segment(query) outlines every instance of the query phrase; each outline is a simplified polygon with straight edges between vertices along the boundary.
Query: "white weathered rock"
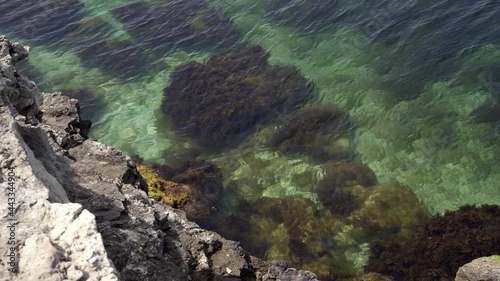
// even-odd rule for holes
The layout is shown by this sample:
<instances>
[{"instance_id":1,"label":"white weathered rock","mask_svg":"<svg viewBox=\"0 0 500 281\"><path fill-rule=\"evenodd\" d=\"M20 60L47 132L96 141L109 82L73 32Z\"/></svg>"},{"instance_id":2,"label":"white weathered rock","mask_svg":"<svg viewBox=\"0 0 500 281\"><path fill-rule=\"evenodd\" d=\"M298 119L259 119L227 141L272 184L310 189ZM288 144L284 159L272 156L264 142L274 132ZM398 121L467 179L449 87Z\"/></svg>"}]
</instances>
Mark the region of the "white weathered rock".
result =
<instances>
[{"instance_id":1,"label":"white weathered rock","mask_svg":"<svg viewBox=\"0 0 500 281\"><path fill-rule=\"evenodd\" d=\"M116 270L108 258L100 234L97 230L95 216L86 210L79 204L70 203L66 192L61 184L40 160L40 154L53 152L49 144L46 131L15 120L27 120L27 118L17 118L20 114L29 115L38 112L42 97L32 82L17 75L12 64L27 55L27 50L0 37L0 173L0 190L5 193L9 185L8 168L14 168L15 209L15 218L17 222L14 231L16 246L15 252L18 273L8 272L10 266L4 258L11 252L6 240L12 233L7 227L0 228L0 252L2 261L0 265L0 280L45 280L55 281L64 280L119 280ZM1 193L0 200L0 225L6 226L13 217L9 215L8 198L14 198ZM50 153L44 156L51 158Z\"/></svg>"}]
</instances>

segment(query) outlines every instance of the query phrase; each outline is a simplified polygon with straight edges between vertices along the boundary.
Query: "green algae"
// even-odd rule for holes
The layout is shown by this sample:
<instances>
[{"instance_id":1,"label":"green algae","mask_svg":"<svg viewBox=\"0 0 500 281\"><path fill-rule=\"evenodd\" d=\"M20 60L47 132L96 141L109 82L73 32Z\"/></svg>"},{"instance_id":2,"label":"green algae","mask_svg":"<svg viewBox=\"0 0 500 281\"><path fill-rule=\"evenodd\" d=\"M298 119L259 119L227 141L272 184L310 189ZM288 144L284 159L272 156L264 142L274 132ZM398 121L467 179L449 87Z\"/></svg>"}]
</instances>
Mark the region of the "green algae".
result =
<instances>
[{"instance_id":1,"label":"green algae","mask_svg":"<svg viewBox=\"0 0 500 281\"><path fill-rule=\"evenodd\" d=\"M188 203L191 197L191 192L190 188L184 185L162 179L159 176L152 168L145 166L138 165L137 168L138 171L145 180L148 186L148 196L156 200L164 203L175 208L181 208Z\"/></svg>"},{"instance_id":2,"label":"green algae","mask_svg":"<svg viewBox=\"0 0 500 281\"><path fill-rule=\"evenodd\" d=\"M490 257L495 261L500 263L500 256L499 255L495 255Z\"/></svg>"}]
</instances>

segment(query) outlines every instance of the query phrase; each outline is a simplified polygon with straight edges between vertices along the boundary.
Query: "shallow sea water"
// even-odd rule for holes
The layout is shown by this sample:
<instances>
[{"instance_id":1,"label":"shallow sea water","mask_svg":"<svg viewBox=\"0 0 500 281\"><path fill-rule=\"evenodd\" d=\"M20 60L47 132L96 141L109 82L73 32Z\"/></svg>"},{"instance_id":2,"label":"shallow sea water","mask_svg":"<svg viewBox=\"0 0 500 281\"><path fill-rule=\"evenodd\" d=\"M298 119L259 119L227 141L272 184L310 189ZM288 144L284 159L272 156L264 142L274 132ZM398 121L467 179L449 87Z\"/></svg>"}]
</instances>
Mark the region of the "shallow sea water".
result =
<instances>
[{"instance_id":1,"label":"shallow sea water","mask_svg":"<svg viewBox=\"0 0 500 281\"><path fill-rule=\"evenodd\" d=\"M269 61L276 65L295 65L315 86L313 97L308 103L334 106L349 114L352 122L350 143L355 149L357 156L375 172L380 183L396 180L411 189L432 214L454 209L465 204L500 204L500 160L500 111L489 112L490 122L478 122L472 113L478 110L483 112L500 101L499 77L491 69L500 62L500 4L496 1L476 1L472 4L464 1L388 0L375 5L367 1L340 0L333 1L338 8L326 22L300 28L286 22L279 22L268 14L266 0L206 0L216 10L225 12L233 21L241 35L240 46L258 44L270 53ZM135 39L113 15L113 9L129 2L125 0L104 1L84 0L77 28L54 39L41 38L34 36L11 31L5 24L0 25L0 33L6 33L11 39L32 46L28 68L44 91L68 91L85 89L93 94L92 103L82 103L83 111L88 113L93 122L92 137L132 155L138 155L148 162L175 164L184 159L194 145L189 139L175 133L160 109L164 89L170 82L169 76L176 67L191 61L205 61L215 50L169 47L169 51ZM260 140L261 136L256 132L238 147L221 152L203 151L197 158L214 161L223 170L225 184L238 183L239 192L248 198L277 197L299 195L317 202L315 188L324 175L323 167L302 156L289 156L269 150ZM355 241L340 249L332 249L330 258L324 263L334 263L352 273L360 271L369 251L367 242L348 237L356 226L337 226L334 240ZM108 63L109 69L99 68L95 61L107 56L81 58L77 48L99 41L124 43L131 52ZM271 249L274 245L263 255L270 259L284 257ZM141 57L138 61L128 61L131 53ZM231 193L224 198L231 207ZM296 181L297 175L302 175L308 180ZM336 257L340 251L344 254L342 258Z\"/></svg>"}]
</instances>

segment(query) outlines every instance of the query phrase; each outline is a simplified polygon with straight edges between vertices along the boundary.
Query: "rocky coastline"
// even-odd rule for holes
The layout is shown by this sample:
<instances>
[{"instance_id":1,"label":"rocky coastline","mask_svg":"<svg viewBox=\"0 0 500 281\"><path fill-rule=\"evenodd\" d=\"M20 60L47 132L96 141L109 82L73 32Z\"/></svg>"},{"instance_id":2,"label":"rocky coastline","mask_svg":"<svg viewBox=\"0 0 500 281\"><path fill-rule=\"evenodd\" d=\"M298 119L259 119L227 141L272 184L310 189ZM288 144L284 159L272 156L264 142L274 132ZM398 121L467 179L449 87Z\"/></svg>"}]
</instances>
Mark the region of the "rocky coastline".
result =
<instances>
[{"instance_id":1,"label":"rocky coastline","mask_svg":"<svg viewBox=\"0 0 500 281\"><path fill-rule=\"evenodd\" d=\"M318 280L314 273L290 268L284 261L266 262L248 254L237 242L228 240L217 233L205 230L187 219L184 212L154 201L147 196L148 185L138 171L135 163L118 150L88 138L91 123L80 118L78 101L65 96L61 93L41 93L33 82L15 70L15 63L28 56L29 49L0 36L0 185L5 193L11 182L16 182L12 190L13 196L0 196L0 225L11 225L9 219L15 219L14 232L4 226L0 231L0 280L230 280ZM496 257L475 260L459 269L455 281L500 280L500 263ZM348 280L394 280L377 273ZM10 252L15 253L15 273L9 272ZM13 234L15 243L14 252L6 242ZM15 196L15 210L5 207ZM13 181L9 180L9 168L13 173Z\"/></svg>"},{"instance_id":2,"label":"rocky coastline","mask_svg":"<svg viewBox=\"0 0 500 281\"><path fill-rule=\"evenodd\" d=\"M234 241L227 240L216 233L205 230L187 220L183 212L152 201L146 194L147 187L131 159L122 155L120 151L87 138L90 123L80 119L78 101L57 93L41 93L33 82L16 72L14 64L27 56L29 49L0 37L0 128L2 137L0 143L0 163L2 171L1 186L4 191L7 187L6 169L14 167L15 175L16 206L15 213L17 223L15 228L17 273L10 273L7 256L9 249L5 242L1 244L0 280L317 280L313 273L289 268L285 262L267 263L248 254ZM1 226L8 225L8 208L1 208ZM8 228L2 228L0 237L9 237ZM3 206L8 206L7 197L2 195L0 202Z\"/></svg>"}]
</instances>

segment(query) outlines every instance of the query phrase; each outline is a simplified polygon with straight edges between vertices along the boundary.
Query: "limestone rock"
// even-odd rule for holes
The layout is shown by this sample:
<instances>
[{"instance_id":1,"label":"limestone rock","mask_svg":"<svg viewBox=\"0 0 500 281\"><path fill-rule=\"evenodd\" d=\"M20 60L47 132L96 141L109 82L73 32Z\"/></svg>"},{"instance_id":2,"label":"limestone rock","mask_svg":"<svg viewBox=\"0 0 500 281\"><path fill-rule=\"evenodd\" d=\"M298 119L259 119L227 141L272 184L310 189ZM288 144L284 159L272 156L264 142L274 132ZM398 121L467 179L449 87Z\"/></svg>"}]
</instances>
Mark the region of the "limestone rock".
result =
<instances>
[{"instance_id":1,"label":"limestone rock","mask_svg":"<svg viewBox=\"0 0 500 281\"><path fill-rule=\"evenodd\" d=\"M33 115L38 112L39 107L42 102L42 97L35 83L17 72L14 67L15 63L27 57L29 49L22 46L16 43L12 43L3 36L0 36L0 95L4 99L8 99L17 111L15 114L18 112L23 115Z\"/></svg>"},{"instance_id":2,"label":"limestone rock","mask_svg":"<svg viewBox=\"0 0 500 281\"><path fill-rule=\"evenodd\" d=\"M0 248L2 262L0 264L0 280L110 280L118 280L117 272L108 258L93 214L86 210L79 204L71 203L62 184L54 175L54 171L58 168L60 156L56 155L50 146L46 131L39 127L21 122L29 120L18 114L25 114L32 117L37 113L42 99L36 87L26 88L23 83L30 80L19 76L13 66L16 61L26 56L27 52L22 46L13 44L0 35L0 135L0 190L5 191L12 186L11 193L0 196L0 206L6 206L13 202L12 211L5 207L0 209L0 226L12 225L8 219L15 219L14 227L0 229L0 237L12 237L13 244L1 243ZM14 263L9 264L11 258L3 258L12 253L15 255ZM11 267L18 272L14 273L8 271ZM52 166L44 165L53 160Z\"/></svg>"},{"instance_id":3,"label":"limestone rock","mask_svg":"<svg viewBox=\"0 0 500 281\"><path fill-rule=\"evenodd\" d=\"M500 256L492 256L490 257L484 257L476 259L469 263L459 268L456 276L455 281L500 281Z\"/></svg>"},{"instance_id":4,"label":"limestone rock","mask_svg":"<svg viewBox=\"0 0 500 281\"><path fill-rule=\"evenodd\" d=\"M52 94L44 94L44 102L40 109L41 110L43 123L51 127L50 134L59 146L65 149L73 147L82 143L87 138L92 123L88 120L81 120L79 109L78 100L74 99L69 99L60 93L54 93Z\"/></svg>"},{"instance_id":5,"label":"limestone rock","mask_svg":"<svg viewBox=\"0 0 500 281\"><path fill-rule=\"evenodd\" d=\"M271 265L267 273L263 276L262 280L265 281L277 280L284 281L300 281L315 280L315 275L310 272L288 268L286 262L280 261L273 265Z\"/></svg>"}]
</instances>

